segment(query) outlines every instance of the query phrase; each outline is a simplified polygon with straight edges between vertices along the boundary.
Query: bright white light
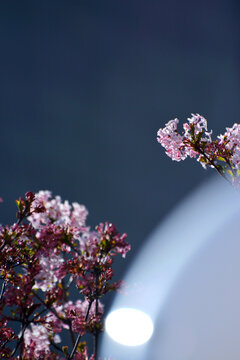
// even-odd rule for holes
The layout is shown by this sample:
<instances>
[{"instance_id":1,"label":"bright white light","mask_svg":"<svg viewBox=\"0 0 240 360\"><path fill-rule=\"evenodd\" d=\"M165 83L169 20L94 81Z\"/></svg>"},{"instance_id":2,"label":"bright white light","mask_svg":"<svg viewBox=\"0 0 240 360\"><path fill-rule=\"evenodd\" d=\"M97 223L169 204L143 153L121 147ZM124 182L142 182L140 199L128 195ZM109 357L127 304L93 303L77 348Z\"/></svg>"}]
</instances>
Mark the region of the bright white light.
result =
<instances>
[{"instance_id":1,"label":"bright white light","mask_svg":"<svg viewBox=\"0 0 240 360\"><path fill-rule=\"evenodd\" d=\"M111 338L117 342L123 345L130 346L137 346L143 344L149 340L152 335L153 331L153 323L150 317L145 313L139 310L132 308L121 308L110 313L107 317L105 324L106 331Z\"/></svg>"}]
</instances>

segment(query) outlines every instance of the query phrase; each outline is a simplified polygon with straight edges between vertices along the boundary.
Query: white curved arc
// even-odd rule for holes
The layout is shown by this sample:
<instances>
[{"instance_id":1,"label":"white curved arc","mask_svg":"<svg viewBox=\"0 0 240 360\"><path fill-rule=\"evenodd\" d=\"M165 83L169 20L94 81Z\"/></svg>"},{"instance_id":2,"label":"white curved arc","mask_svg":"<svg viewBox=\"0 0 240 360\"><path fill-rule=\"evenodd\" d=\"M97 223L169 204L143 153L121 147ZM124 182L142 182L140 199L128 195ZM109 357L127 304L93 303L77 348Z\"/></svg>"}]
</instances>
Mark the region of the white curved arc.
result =
<instances>
[{"instance_id":1,"label":"white curved arc","mask_svg":"<svg viewBox=\"0 0 240 360\"><path fill-rule=\"evenodd\" d=\"M128 296L121 294L117 295L112 307L111 311L124 307L131 307L139 309L145 312L154 320L160 311L177 277L188 261L197 251L201 246L205 242L215 233L219 225L229 221L236 213L240 211L240 198L238 193L226 183L222 179L214 178L201 186L191 194L168 216L164 222L160 224L147 239L140 253L128 272L124 280L127 283L130 290ZM104 337L102 350L106 344L106 336ZM143 359L139 357L138 360Z\"/></svg>"}]
</instances>

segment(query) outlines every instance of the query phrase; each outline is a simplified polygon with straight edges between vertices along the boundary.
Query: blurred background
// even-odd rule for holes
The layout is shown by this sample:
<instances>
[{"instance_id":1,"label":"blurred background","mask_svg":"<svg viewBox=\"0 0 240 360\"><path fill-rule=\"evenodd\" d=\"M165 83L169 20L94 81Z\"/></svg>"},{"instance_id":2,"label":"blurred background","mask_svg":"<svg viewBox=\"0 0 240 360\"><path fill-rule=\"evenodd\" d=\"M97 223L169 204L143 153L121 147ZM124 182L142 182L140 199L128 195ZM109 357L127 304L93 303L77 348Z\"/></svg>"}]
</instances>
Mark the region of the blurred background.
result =
<instances>
[{"instance_id":1,"label":"blurred background","mask_svg":"<svg viewBox=\"0 0 240 360\"><path fill-rule=\"evenodd\" d=\"M94 227L98 222L107 220L114 223L121 232L126 232L132 249L125 260L116 262L116 278L122 278L140 252L147 237L189 193L205 180L213 176L211 171L204 171L198 163L190 159L180 163L170 161L156 140L156 131L172 118L178 117L182 122L193 113L199 113L207 118L209 130L213 129L215 135L224 132L225 127L239 121L240 69L239 24L240 6L237 0L190 1L132 0L28 1L9 1L0 1L1 91L0 103L1 121L1 186L0 195L4 201L0 206L0 220L2 224L15 222L15 199L29 190L47 189L67 200L85 204L89 211L88 224ZM112 299L106 301L106 310L110 306Z\"/></svg>"}]
</instances>

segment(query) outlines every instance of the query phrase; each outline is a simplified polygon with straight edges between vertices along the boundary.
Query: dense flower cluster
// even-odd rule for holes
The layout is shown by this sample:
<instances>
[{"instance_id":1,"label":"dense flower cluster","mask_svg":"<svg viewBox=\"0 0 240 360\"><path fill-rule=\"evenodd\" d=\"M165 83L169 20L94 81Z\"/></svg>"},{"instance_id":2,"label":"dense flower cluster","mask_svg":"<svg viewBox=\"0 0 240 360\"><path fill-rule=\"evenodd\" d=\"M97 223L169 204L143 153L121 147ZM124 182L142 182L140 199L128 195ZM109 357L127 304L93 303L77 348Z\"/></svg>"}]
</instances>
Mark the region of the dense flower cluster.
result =
<instances>
[{"instance_id":1,"label":"dense flower cluster","mask_svg":"<svg viewBox=\"0 0 240 360\"><path fill-rule=\"evenodd\" d=\"M212 140L211 133L207 128L207 120L199 114L192 114L192 118L188 118L188 122L183 124L183 129L182 133L179 133L177 128L179 121L178 119L170 120L165 126L165 127L158 130L157 137L158 142L166 149L166 154L174 160L179 161L186 159L187 157L196 158L205 169L209 166L216 169L220 174L226 178L229 174L233 183L237 183L240 170L240 124L234 124L232 128L226 128L226 131L223 135L219 135L216 140Z\"/></svg>"},{"instance_id":2,"label":"dense flower cluster","mask_svg":"<svg viewBox=\"0 0 240 360\"><path fill-rule=\"evenodd\" d=\"M29 192L17 201L18 208L17 221L13 226L0 227L0 277L1 281L0 298L0 358L5 359L9 358L27 360L40 359L45 360L56 359L97 360L97 343L98 335L103 329L102 319L103 313L103 306L99 299L109 291L116 290L121 282L111 282L113 275L112 263L114 255L118 253L124 257L131 247L126 241L126 234L120 235L114 225L107 223L98 225L93 232L86 224L88 212L85 206L75 203L71 204L67 201L63 202L59 196L53 197L49 191L41 191L36 194ZM86 343L80 340L87 333L91 333L94 337L95 351L89 358ZM74 302L70 299L70 292L76 287L80 298ZM63 340L67 335L72 346L63 346Z\"/></svg>"}]
</instances>

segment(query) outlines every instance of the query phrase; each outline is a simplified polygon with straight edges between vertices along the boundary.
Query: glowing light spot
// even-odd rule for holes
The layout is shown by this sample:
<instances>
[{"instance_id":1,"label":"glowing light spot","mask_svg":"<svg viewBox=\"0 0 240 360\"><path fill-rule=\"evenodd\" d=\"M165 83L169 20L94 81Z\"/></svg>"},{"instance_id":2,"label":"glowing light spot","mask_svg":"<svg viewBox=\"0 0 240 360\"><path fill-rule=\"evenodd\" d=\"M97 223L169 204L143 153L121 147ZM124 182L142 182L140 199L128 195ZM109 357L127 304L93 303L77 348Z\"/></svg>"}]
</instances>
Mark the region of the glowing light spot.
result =
<instances>
[{"instance_id":1,"label":"glowing light spot","mask_svg":"<svg viewBox=\"0 0 240 360\"><path fill-rule=\"evenodd\" d=\"M107 318L105 322L105 328L108 335L114 340L119 343L123 345L130 346L137 346L143 344L148 341L151 337L153 332L153 323L150 317L145 313L139 310L132 308L121 308L110 313Z\"/></svg>"}]
</instances>

